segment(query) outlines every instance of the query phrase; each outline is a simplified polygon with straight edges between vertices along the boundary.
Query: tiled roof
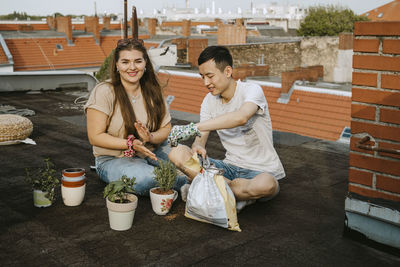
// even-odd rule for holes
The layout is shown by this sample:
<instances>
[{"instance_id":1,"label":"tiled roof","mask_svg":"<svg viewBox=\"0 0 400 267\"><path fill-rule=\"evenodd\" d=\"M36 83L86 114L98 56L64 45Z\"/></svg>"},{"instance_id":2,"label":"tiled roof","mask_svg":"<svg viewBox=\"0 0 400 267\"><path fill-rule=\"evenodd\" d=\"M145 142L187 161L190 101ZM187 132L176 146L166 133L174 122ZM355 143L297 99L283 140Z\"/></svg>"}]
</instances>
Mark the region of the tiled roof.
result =
<instances>
[{"instance_id":1,"label":"tiled roof","mask_svg":"<svg viewBox=\"0 0 400 267\"><path fill-rule=\"evenodd\" d=\"M100 43L105 55L109 55L116 45L118 40L122 38L119 36L101 36ZM155 43L147 42L145 40L144 44L147 49L148 49L151 47L157 47L159 43ZM139 35L139 39L145 39L150 37L146 35Z\"/></svg>"},{"instance_id":2,"label":"tiled roof","mask_svg":"<svg viewBox=\"0 0 400 267\"><path fill-rule=\"evenodd\" d=\"M272 124L274 130L296 133L301 135L313 137L321 139L335 141L339 139L341 133L346 126L350 126L351 115L351 97L329 94L315 92L310 92L295 90L292 95L288 104L277 103L277 100L280 96L281 88L262 86L265 95L268 101ZM165 89L165 95L172 95L176 97L169 108L190 113L199 114L201 103L207 91L200 78L175 75L170 75L168 86ZM163 73L159 75L162 82L166 81L168 75Z\"/></svg>"},{"instance_id":3,"label":"tiled roof","mask_svg":"<svg viewBox=\"0 0 400 267\"><path fill-rule=\"evenodd\" d=\"M375 21L399 21L400 19L400 0L396 0L391 2L361 14L367 16L370 20Z\"/></svg>"},{"instance_id":4,"label":"tiled roof","mask_svg":"<svg viewBox=\"0 0 400 267\"><path fill-rule=\"evenodd\" d=\"M280 96L281 88L276 88L263 86L264 92L268 102L273 128L276 130L295 133L316 138L335 141L339 139L341 133L346 126L350 126L351 116L351 98L346 96L341 96L329 94L294 90L291 96L288 104L277 103L277 100Z\"/></svg>"},{"instance_id":5,"label":"tiled roof","mask_svg":"<svg viewBox=\"0 0 400 267\"><path fill-rule=\"evenodd\" d=\"M103 62L105 57L111 53L121 36L101 36L100 45L97 45L93 37L73 37L73 44L68 44L66 38L19 38L5 39L10 52L13 56L14 62L14 71L58 69L79 68L86 67L99 67ZM158 43L144 42L146 48L157 47ZM147 35L140 35L139 38L144 39L150 37ZM63 49L58 49L55 45L61 45ZM0 64L2 55L0 52Z\"/></svg>"},{"instance_id":6,"label":"tiled roof","mask_svg":"<svg viewBox=\"0 0 400 267\"><path fill-rule=\"evenodd\" d=\"M5 40L14 60L14 70L18 71L35 70L58 69L62 69L84 67L100 66L103 62L105 55L103 51L99 45L96 45L94 38L90 37L79 37L73 39L73 45L68 45L68 44L65 38L43 38L9 39ZM57 49L56 45L62 45L62 49Z\"/></svg>"},{"instance_id":7,"label":"tiled roof","mask_svg":"<svg viewBox=\"0 0 400 267\"><path fill-rule=\"evenodd\" d=\"M7 56L6 56L4 51L1 45L0 46L0 64L4 64L9 63Z\"/></svg>"},{"instance_id":8,"label":"tiled roof","mask_svg":"<svg viewBox=\"0 0 400 267\"><path fill-rule=\"evenodd\" d=\"M28 23L24 24L10 23L0 23L0 31L18 31L19 29L19 27L26 26L32 27L32 30L36 30L34 31L41 30L49 30L49 28L48 24L38 23Z\"/></svg>"}]
</instances>

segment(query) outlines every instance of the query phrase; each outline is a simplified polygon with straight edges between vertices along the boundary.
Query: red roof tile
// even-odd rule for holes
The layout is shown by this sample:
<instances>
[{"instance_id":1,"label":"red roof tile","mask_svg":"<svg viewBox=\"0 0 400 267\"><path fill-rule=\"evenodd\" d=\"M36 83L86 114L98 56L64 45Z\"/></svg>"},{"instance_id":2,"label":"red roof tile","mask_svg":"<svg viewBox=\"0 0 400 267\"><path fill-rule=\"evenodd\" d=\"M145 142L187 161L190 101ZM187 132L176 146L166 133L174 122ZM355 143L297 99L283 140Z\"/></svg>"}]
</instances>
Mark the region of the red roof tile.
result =
<instances>
[{"instance_id":1,"label":"red roof tile","mask_svg":"<svg viewBox=\"0 0 400 267\"><path fill-rule=\"evenodd\" d=\"M367 16L370 20L375 21L399 21L400 19L400 0L396 0L366 12L361 15L363 15Z\"/></svg>"},{"instance_id":2,"label":"red roof tile","mask_svg":"<svg viewBox=\"0 0 400 267\"><path fill-rule=\"evenodd\" d=\"M49 28L48 24L38 23L28 23L24 24L10 23L0 23L0 31L18 31L20 26L28 26L33 28L31 29L35 31L42 30L49 30Z\"/></svg>"},{"instance_id":3,"label":"red roof tile","mask_svg":"<svg viewBox=\"0 0 400 267\"><path fill-rule=\"evenodd\" d=\"M7 58L3 49L1 45L0 46L0 64L4 64L9 63L8 58Z\"/></svg>"},{"instance_id":4,"label":"red roof tile","mask_svg":"<svg viewBox=\"0 0 400 267\"><path fill-rule=\"evenodd\" d=\"M65 38L44 38L10 39L5 40L14 60L14 70L18 71L33 70L62 69L99 66L103 63L105 56L104 52L99 45L97 45L92 37L81 37L73 39L73 45L68 45L68 44ZM56 44L61 44L62 49L57 49Z\"/></svg>"}]
</instances>

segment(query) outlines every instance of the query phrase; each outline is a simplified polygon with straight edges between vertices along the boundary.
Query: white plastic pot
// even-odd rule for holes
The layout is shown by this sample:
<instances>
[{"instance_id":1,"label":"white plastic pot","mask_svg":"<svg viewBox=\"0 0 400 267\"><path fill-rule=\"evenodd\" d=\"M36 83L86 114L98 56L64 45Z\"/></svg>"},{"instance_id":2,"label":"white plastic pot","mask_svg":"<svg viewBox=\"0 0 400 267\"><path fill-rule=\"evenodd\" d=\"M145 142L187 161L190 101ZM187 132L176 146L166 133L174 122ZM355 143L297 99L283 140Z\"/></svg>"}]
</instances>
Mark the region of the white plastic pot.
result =
<instances>
[{"instance_id":1,"label":"white plastic pot","mask_svg":"<svg viewBox=\"0 0 400 267\"><path fill-rule=\"evenodd\" d=\"M173 190L174 192L171 194L159 194L153 193L153 189L155 189L159 187L155 187L151 189L150 190L150 198L152 206L153 211L157 214L160 215L166 215L170 210L174 201L175 201L178 195L177 191Z\"/></svg>"},{"instance_id":2,"label":"white plastic pot","mask_svg":"<svg viewBox=\"0 0 400 267\"><path fill-rule=\"evenodd\" d=\"M106 203L108 210L110 228L114 230L120 231L124 231L130 229L132 225L135 212L138 204L138 197L132 194L128 194L127 198L132 202L126 203L118 203L112 202L106 197Z\"/></svg>"},{"instance_id":3,"label":"white plastic pot","mask_svg":"<svg viewBox=\"0 0 400 267\"><path fill-rule=\"evenodd\" d=\"M52 205L52 202L47 198L46 197L47 192L44 192L40 190L33 190L33 198L34 206L37 207L48 207Z\"/></svg>"},{"instance_id":4,"label":"white plastic pot","mask_svg":"<svg viewBox=\"0 0 400 267\"><path fill-rule=\"evenodd\" d=\"M63 201L66 206L77 206L81 204L84 198L85 194L85 192L86 184L83 185L79 187L67 187L63 185L61 185L61 192Z\"/></svg>"}]
</instances>

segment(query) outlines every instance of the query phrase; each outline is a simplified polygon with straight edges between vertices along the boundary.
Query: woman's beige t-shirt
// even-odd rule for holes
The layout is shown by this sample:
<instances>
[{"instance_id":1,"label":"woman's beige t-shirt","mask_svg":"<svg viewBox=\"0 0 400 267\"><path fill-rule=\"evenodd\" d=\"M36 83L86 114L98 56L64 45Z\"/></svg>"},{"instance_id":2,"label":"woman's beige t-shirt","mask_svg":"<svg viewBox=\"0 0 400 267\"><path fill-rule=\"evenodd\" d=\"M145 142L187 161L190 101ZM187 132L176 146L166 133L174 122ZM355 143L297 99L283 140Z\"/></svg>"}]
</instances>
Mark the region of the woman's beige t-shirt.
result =
<instances>
[{"instance_id":1,"label":"woman's beige t-shirt","mask_svg":"<svg viewBox=\"0 0 400 267\"><path fill-rule=\"evenodd\" d=\"M98 110L110 117L113 111L113 105L115 97L112 84L107 82L104 82L99 84L93 89L87 102L84 107L85 113L88 108L90 108ZM109 120L109 124L106 132L114 137L124 138L124 133L125 129L119 104L117 104L113 115ZM140 92L132 105L137 119L146 125L148 120L144 101ZM105 155L120 157L124 157L123 150L108 149L96 146L93 146L93 153L95 157ZM166 109L166 113L160 126L163 127L171 121L171 117L168 108L168 106L165 102Z\"/></svg>"}]
</instances>

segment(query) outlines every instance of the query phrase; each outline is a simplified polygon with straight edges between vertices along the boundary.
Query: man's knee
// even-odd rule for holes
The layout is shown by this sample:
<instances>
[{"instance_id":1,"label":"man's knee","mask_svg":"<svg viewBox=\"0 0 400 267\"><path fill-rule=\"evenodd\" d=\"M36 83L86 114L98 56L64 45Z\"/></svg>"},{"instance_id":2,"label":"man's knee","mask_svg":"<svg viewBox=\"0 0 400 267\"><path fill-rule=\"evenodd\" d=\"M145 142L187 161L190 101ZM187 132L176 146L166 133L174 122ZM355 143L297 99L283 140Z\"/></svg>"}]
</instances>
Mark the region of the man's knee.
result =
<instances>
[{"instance_id":1,"label":"man's knee","mask_svg":"<svg viewBox=\"0 0 400 267\"><path fill-rule=\"evenodd\" d=\"M240 189L239 189L239 185L237 189L238 189L242 191L243 194L247 195L251 198L249 199L254 199L272 196L272 195L277 194L276 193L278 189L278 184L274 177L268 174L263 173L258 177L256 177L250 180L244 181L247 183L245 184L241 184ZM237 179L236 179L232 181L233 186L235 184ZM243 180L240 182L244 182Z\"/></svg>"},{"instance_id":2,"label":"man's knee","mask_svg":"<svg viewBox=\"0 0 400 267\"><path fill-rule=\"evenodd\" d=\"M275 179L273 178L271 179L269 179L262 188L262 196L260 197L268 197L274 195L278 189L278 185Z\"/></svg>"}]
</instances>

